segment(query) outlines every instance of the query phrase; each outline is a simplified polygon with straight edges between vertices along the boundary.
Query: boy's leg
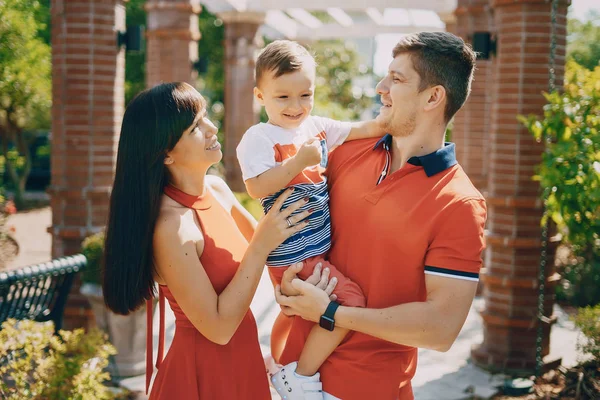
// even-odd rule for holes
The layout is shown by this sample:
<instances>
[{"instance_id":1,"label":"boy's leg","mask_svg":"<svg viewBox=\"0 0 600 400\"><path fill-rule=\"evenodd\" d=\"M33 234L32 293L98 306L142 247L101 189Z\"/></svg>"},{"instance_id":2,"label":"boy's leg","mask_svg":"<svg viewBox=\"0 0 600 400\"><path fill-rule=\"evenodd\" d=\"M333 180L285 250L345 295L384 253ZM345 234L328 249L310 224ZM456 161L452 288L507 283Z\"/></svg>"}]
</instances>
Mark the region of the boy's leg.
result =
<instances>
[{"instance_id":1,"label":"boy's leg","mask_svg":"<svg viewBox=\"0 0 600 400\"><path fill-rule=\"evenodd\" d=\"M284 313L279 313L274 323L271 333L271 339L270 343L271 347L271 354L275 362L279 362L279 359L283 350L293 322L293 317L289 317L283 314Z\"/></svg>"},{"instance_id":2,"label":"boy's leg","mask_svg":"<svg viewBox=\"0 0 600 400\"><path fill-rule=\"evenodd\" d=\"M311 376L315 374L323 363L341 342L349 331L338 327L332 331L328 331L322 328L317 324L312 329L306 341L298 361L297 373L306 376ZM338 282L334 291L338 298L338 302L344 305L356 307L365 307L366 301L361 289L358 285L347 278L333 265L327 261L322 257L318 256L305 261L305 266L298 275L300 279L306 280L313 272L317 264L321 263L321 271L329 270L329 280L335 277Z\"/></svg>"},{"instance_id":3,"label":"boy's leg","mask_svg":"<svg viewBox=\"0 0 600 400\"><path fill-rule=\"evenodd\" d=\"M340 343L349 331L338 327L331 331L327 331L316 324L312 329L306 341L300 356L296 370L299 375L308 376L313 376L324 362Z\"/></svg>"}]
</instances>

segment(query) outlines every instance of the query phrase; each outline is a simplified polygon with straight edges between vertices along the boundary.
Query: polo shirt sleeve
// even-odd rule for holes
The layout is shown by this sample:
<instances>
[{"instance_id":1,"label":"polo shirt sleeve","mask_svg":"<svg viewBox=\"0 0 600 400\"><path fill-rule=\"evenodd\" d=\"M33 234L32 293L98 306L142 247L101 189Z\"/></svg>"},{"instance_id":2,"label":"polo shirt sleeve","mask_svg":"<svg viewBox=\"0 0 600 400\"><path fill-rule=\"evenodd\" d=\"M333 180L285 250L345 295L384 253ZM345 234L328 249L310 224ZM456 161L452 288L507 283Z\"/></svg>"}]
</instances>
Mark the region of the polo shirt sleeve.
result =
<instances>
[{"instance_id":1,"label":"polo shirt sleeve","mask_svg":"<svg viewBox=\"0 0 600 400\"><path fill-rule=\"evenodd\" d=\"M242 173L243 180L245 181L255 177L276 166L275 153L273 145L264 135L259 129L250 128L243 136L236 149L236 152Z\"/></svg>"},{"instance_id":2,"label":"polo shirt sleeve","mask_svg":"<svg viewBox=\"0 0 600 400\"><path fill-rule=\"evenodd\" d=\"M313 117L322 127L323 131L325 132L325 136L328 149L330 151L335 147L341 144L345 141L349 134L352 126L350 122L345 122L334 120L329 118L321 117Z\"/></svg>"},{"instance_id":3,"label":"polo shirt sleeve","mask_svg":"<svg viewBox=\"0 0 600 400\"><path fill-rule=\"evenodd\" d=\"M478 281L479 273L482 263L481 254L485 246L484 233L487 211L485 200L480 198L472 198L463 201L449 210L446 216L442 215L432 241L428 248L425 258L425 273L453 278Z\"/></svg>"}]
</instances>

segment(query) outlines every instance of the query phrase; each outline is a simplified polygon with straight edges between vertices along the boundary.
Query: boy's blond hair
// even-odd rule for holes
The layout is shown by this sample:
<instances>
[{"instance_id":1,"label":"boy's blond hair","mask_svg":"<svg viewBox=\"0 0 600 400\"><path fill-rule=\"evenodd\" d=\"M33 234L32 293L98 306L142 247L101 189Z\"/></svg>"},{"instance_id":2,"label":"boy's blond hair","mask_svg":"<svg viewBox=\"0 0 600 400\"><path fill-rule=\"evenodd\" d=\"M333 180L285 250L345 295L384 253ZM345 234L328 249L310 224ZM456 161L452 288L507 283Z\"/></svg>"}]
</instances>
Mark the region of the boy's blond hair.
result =
<instances>
[{"instance_id":1,"label":"boy's blond hair","mask_svg":"<svg viewBox=\"0 0 600 400\"><path fill-rule=\"evenodd\" d=\"M264 75L269 71L273 71L275 79L285 74L297 71L301 69L307 61L315 63L314 57L308 51L305 47L296 42L287 40L276 40L268 45L262 50L257 59L255 69L255 75L256 85L259 86Z\"/></svg>"}]
</instances>

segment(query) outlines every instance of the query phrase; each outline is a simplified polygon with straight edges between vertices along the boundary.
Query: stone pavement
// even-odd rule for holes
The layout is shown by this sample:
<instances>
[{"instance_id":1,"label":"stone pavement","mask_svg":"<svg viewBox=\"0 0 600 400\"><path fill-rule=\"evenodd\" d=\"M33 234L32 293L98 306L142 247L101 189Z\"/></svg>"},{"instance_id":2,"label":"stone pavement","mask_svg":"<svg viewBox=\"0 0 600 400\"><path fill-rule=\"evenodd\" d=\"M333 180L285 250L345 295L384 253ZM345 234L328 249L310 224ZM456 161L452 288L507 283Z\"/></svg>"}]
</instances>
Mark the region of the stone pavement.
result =
<instances>
[{"instance_id":1,"label":"stone pavement","mask_svg":"<svg viewBox=\"0 0 600 400\"><path fill-rule=\"evenodd\" d=\"M476 298L463 328L456 342L448 352L442 353L429 350L420 350L418 368L413 384L416 400L461 400L471 398L473 394L485 399L493 395L497 387L502 384L503 377L499 375L494 376L469 363L470 349L475 344L481 343L483 337L482 322L478 311L484 307L483 298ZM43 209L12 215L7 223L16 227L15 237L20 245L20 254L9 266L14 267L23 266L50 260L51 237L45 230L51 223L51 210L47 207ZM263 275L251 307L257 321L261 348L264 353L268 352L269 345L270 329L279 311L274 299L272 286L266 273ZM577 364L576 342L579 335L573 324L559 306L555 306L554 314L559 318L557 324L553 326L551 340L551 353L553 357L561 356L565 367ZM140 393L137 399L144 399L144 375L127 379L121 382L124 387ZM175 329L173 316L167 305L166 339L169 345ZM154 349L157 350L158 321L155 314L154 325ZM273 399L277 399L278 395L273 395Z\"/></svg>"}]
</instances>

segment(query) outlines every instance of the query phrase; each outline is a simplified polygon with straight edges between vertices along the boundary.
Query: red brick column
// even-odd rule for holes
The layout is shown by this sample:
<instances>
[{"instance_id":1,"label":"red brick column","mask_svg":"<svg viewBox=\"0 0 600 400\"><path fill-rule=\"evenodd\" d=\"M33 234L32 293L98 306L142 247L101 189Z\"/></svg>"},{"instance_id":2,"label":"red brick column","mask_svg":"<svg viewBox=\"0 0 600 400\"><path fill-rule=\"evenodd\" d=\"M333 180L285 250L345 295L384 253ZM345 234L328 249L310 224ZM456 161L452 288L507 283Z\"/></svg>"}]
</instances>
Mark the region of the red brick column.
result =
<instances>
[{"instance_id":1,"label":"red brick column","mask_svg":"<svg viewBox=\"0 0 600 400\"><path fill-rule=\"evenodd\" d=\"M487 180L489 161L490 115L491 117L493 57L487 60L478 59L470 96L464 106L456 115L453 122L452 139L457 145L457 159L475 185L480 191L485 192L487 188ZM492 15L489 9L488 0L458 0L458 6L455 11L456 19L456 29L454 33L467 42L471 43L474 32L489 32L493 31Z\"/></svg>"},{"instance_id":2,"label":"red brick column","mask_svg":"<svg viewBox=\"0 0 600 400\"><path fill-rule=\"evenodd\" d=\"M451 13L438 13L439 18L444 22L446 31L447 32L457 35L457 19L454 13L453 12Z\"/></svg>"},{"instance_id":3,"label":"red brick column","mask_svg":"<svg viewBox=\"0 0 600 400\"><path fill-rule=\"evenodd\" d=\"M197 16L202 9L197 0L148 0L144 7L147 12L147 42L146 79L147 87L152 87L162 82L183 81L195 86L197 74L192 65L198 58L198 42L200 35Z\"/></svg>"},{"instance_id":4,"label":"red brick column","mask_svg":"<svg viewBox=\"0 0 600 400\"><path fill-rule=\"evenodd\" d=\"M225 77L226 81L225 90L224 152L224 163L226 171L226 179L232 190L244 192L245 188L236 154L236 148L242 136L247 129L258 122L259 107L255 103L253 93L255 60L257 51L261 46L260 40L257 36L257 31L264 20L264 14L248 12L226 12L218 15L225 22Z\"/></svg>"},{"instance_id":5,"label":"red brick column","mask_svg":"<svg viewBox=\"0 0 600 400\"><path fill-rule=\"evenodd\" d=\"M124 108L124 50L117 47L116 31L125 29L125 9L122 0L54 0L51 5L53 82L52 131L52 172L50 192L53 218L52 225L49 230L53 237L52 256L56 257L80 252L80 244L85 237L104 228L107 216L120 126ZM79 294L79 283L73 288L65 313L65 329L86 325L91 315L86 299Z\"/></svg>"},{"instance_id":6,"label":"red brick column","mask_svg":"<svg viewBox=\"0 0 600 400\"><path fill-rule=\"evenodd\" d=\"M484 339L482 344L473 349L472 356L477 364L492 369L531 371L535 368L538 286L541 235L540 220L542 213L538 184L532 181L534 166L540 162L543 148L516 119L517 114L540 114L545 101L540 92L548 90L551 3L544 0L491 0L495 13L496 32L499 40L497 57L494 69L493 104L491 117L490 164L487 201L489 206L486 266L482 277L486 307L482 315L484 322ZM566 3L561 0L557 20L556 81L560 87L564 73L566 34ZM547 261L545 315L552 316L553 296L553 281L554 249L550 246ZM544 324L542 355L548 355L550 324Z\"/></svg>"}]
</instances>

